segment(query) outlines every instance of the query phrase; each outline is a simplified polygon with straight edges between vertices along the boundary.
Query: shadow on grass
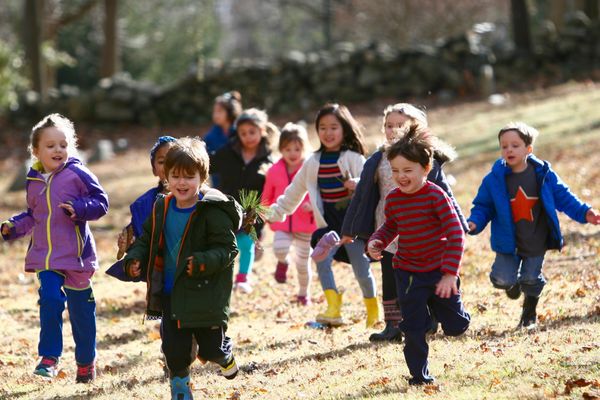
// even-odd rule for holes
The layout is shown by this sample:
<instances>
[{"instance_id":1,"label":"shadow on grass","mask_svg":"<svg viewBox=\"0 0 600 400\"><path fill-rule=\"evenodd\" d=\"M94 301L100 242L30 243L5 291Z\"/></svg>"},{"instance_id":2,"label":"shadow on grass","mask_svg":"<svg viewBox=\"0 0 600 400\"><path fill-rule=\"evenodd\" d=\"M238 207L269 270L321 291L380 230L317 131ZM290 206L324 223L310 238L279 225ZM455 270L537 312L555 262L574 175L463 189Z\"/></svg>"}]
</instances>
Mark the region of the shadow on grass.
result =
<instances>
[{"instance_id":1,"label":"shadow on grass","mask_svg":"<svg viewBox=\"0 0 600 400\"><path fill-rule=\"evenodd\" d=\"M352 400L354 399L379 398L379 396L385 395L396 394L399 398L402 394L406 394L408 390L407 386L402 386L398 383L394 383L396 384L383 386L378 388L364 388L358 392L352 395L347 395L335 397L337 399ZM400 380L405 381L403 378Z\"/></svg>"},{"instance_id":2,"label":"shadow on grass","mask_svg":"<svg viewBox=\"0 0 600 400\"><path fill-rule=\"evenodd\" d=\"M112 347L116 345L125 344L135 340L139 340L146 335L145 333L136 329L134 329L129 332L124 332L126 333L116 335L110 334L106 334L98 341L97 346L98 349L107 349Z\"/></svg>"}]
</instances>

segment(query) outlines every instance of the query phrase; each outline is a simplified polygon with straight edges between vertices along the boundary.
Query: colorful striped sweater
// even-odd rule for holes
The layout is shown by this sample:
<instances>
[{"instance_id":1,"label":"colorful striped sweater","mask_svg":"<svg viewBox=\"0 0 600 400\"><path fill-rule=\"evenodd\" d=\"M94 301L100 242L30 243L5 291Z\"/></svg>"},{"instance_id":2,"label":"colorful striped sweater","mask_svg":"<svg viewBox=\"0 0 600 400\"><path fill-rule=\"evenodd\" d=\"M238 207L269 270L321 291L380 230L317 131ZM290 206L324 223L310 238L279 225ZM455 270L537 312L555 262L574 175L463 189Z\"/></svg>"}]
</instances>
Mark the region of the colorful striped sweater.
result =
<instances>
[{"instance_id":1,"label":"colorful striped sweater","mask_svg":"<svg viewBox=\"0 0 600 400\"><path fill-rule=\"evenodd\" d=\"M398 248L393 260L393 267L412 272L427 272L438 269L445 273L457 276L464 248L464 234L460 221L452 204L442 189L428 181L420 190L411 194L403 193L397 188L391 191L386 199L384 224L368 240L382 240L384 248L398 236Z\"/></svg>"}]
</instances>

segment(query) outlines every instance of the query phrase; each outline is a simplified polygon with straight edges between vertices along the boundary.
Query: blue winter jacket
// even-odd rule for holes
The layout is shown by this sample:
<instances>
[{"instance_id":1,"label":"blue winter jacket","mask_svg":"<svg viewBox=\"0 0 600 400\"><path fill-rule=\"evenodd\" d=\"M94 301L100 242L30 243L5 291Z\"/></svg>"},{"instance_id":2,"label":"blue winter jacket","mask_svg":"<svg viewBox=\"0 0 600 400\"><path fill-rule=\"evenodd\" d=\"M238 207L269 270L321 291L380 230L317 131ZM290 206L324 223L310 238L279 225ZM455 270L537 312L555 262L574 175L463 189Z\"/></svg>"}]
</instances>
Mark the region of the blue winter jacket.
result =
<instances>
[{"instance_id":1,"label":"blue winter jacket","mask_svg":"<svg viewBox=\"0 0 600 400\"><path fill-rule=\"evenodd\" d=\"M498 159L494 164L490 172L485 176L474 200L471 215L468 220L476 225L476 230L469 234L476 235L484 229L491 220L491 247L496 252L508 254L517 253L515 229L505 177L513 172L503 159ZM553 170L548 162L539 159L532 154L526 160L534 167L540 190L540 197L550 230L547 245L548 249L561 249L563 245L563 238L561 234L557 211L562 211L575 221L586 223L586 213L592 207L583 202L571 192L567 186Z\"/></svg>"},{"instance_id":2,"label":"blue winter jacket","mask_svg":"<svg viewBox=\"0 0 600 400\"><path fill-rule=\"evenodd\" d=\"M376 230L375 221L375 211L380 199L380 191L376 179L378 166L383 157L384 152L379 150L369 157L364 164L360 179L348 208L344 219L341 233L346 236L357 237L361 239L368 240L372 233ZM454 198L452 192L441 167L443 163L434 158L432 169L428 175L427 179L444 190L450 199L454 208L456 211L464 231L468 231L466 220L458 204Z\"/></svg>"},{"instance_id":3,"label":"blue winter jacket","mask_svg":"<svg viewBox=\"0 0 600 400\"><path fill-rule=\"evenodd\" d=\"M136 238L140 237L143 232L143 224L145 221L151 214L155 200L160 192L158 186L149 190L136 199L130 206L131 217L131 224L133 228L134 235Z\"/></svg>"}]
</instances>

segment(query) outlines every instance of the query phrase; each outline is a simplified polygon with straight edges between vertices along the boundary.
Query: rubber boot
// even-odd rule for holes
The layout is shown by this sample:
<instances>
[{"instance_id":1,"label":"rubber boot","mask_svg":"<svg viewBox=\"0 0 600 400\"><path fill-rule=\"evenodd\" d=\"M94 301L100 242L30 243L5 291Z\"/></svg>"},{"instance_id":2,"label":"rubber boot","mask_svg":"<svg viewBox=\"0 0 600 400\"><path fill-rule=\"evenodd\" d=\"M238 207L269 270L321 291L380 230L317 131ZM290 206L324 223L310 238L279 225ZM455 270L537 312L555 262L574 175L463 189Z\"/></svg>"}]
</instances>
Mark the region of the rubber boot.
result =
<instances>
[{"instance_id":1,"label":"rubber boot","mask_svg":"<svg viewBox=\"0 0 600 400\"><path fill-rule=\"evenodd\" d=\"M171 378L170 382L171 392L171 400L193 400L193 396L190 387L190 379L189 375L185 377L180 377L174 376L176 377Z\"/></svg>"},{"instance_id":2,"label":"rubber boot","mask_svg":"<svg viewBox=\"0 0 600 400\"><path fill-rule=\"evenodd\" d=\"M381 332L370 335L369 340L373 342L386 341L402 342L402 335L401 330L397 327L395 325L392 321L386 321L385 329Z\"/></svg>"},{"instance_id":3,"label":"rubber boot","mask_svg":"<svg viewBox=\"0 0 600 400\"><path fill-rule=\"evenodd\" d=\"M279 283L285 283L287 279L287 276L288 264L284 262L278 262L276 266L276 269L274 274L275 278L275 280Z\"/></svg>"},{"instance_id":4,"label":"rubber boot","mask_svg":"<svg viewBox=\"0 0 600 400\"><path fill-rule=\"evenodd\" d=\"M379 306L377 298L373 297L374 298L364 298L364 302L366 307L367 314L366 327L371 328L380 321L380 317Z\"/></svg>"},{"instance_id":5,"label":"rubber boot","mask_svg":"<svg viewBox=\"0 0 600 400\"><path fill-rule=\"evenodd\" d=\"M316 321L320 323L335 326L339 326L343 324L343 319L341 315L342 295L343 294L339 293L332 289L328 289L324 291L324 292L327 303L327 310L323 313L317 315Z\"/></svg>"},{"instance_id":6,"label":"rubber boot","mask_svg":"<svg viewBox=\"0 0 600 400\"><path fill-rule=\"evenodd\" d=\"M519 323L518 328L533 329L536 327L537 321L537 315L536 308L538 303L539 297L529 296L525 296L523 304L523 308L521 318Z\"/></svg>"}]
</instances>

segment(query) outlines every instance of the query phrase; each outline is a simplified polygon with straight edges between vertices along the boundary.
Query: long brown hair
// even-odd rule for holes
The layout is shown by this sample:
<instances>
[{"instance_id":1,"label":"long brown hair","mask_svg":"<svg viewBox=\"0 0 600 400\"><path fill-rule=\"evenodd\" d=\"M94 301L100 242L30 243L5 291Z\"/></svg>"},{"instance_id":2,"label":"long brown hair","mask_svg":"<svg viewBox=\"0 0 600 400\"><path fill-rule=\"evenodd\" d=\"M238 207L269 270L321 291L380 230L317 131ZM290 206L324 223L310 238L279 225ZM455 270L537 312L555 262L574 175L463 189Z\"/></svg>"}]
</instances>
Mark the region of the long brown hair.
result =
<instances>
[{"instance_id":1,"label":"long brown hair","mask_svg":"<svg viewBox=\"0 0 600 400\"><path fill-rule=\"evenodd\" d=\"M327 115L334 115L342 126L343 132L342 150L349 150L354 151L362 155L366 155L367 151L363 139L363 131L360 125L351 114L349 110L346 106L335 103L327 103L319 110L315 119L315 127L318 133L319 127L319 123L322 118ZM318 151L323 151L324 149L322 143Z\"/></svg>"}]
</instances>

